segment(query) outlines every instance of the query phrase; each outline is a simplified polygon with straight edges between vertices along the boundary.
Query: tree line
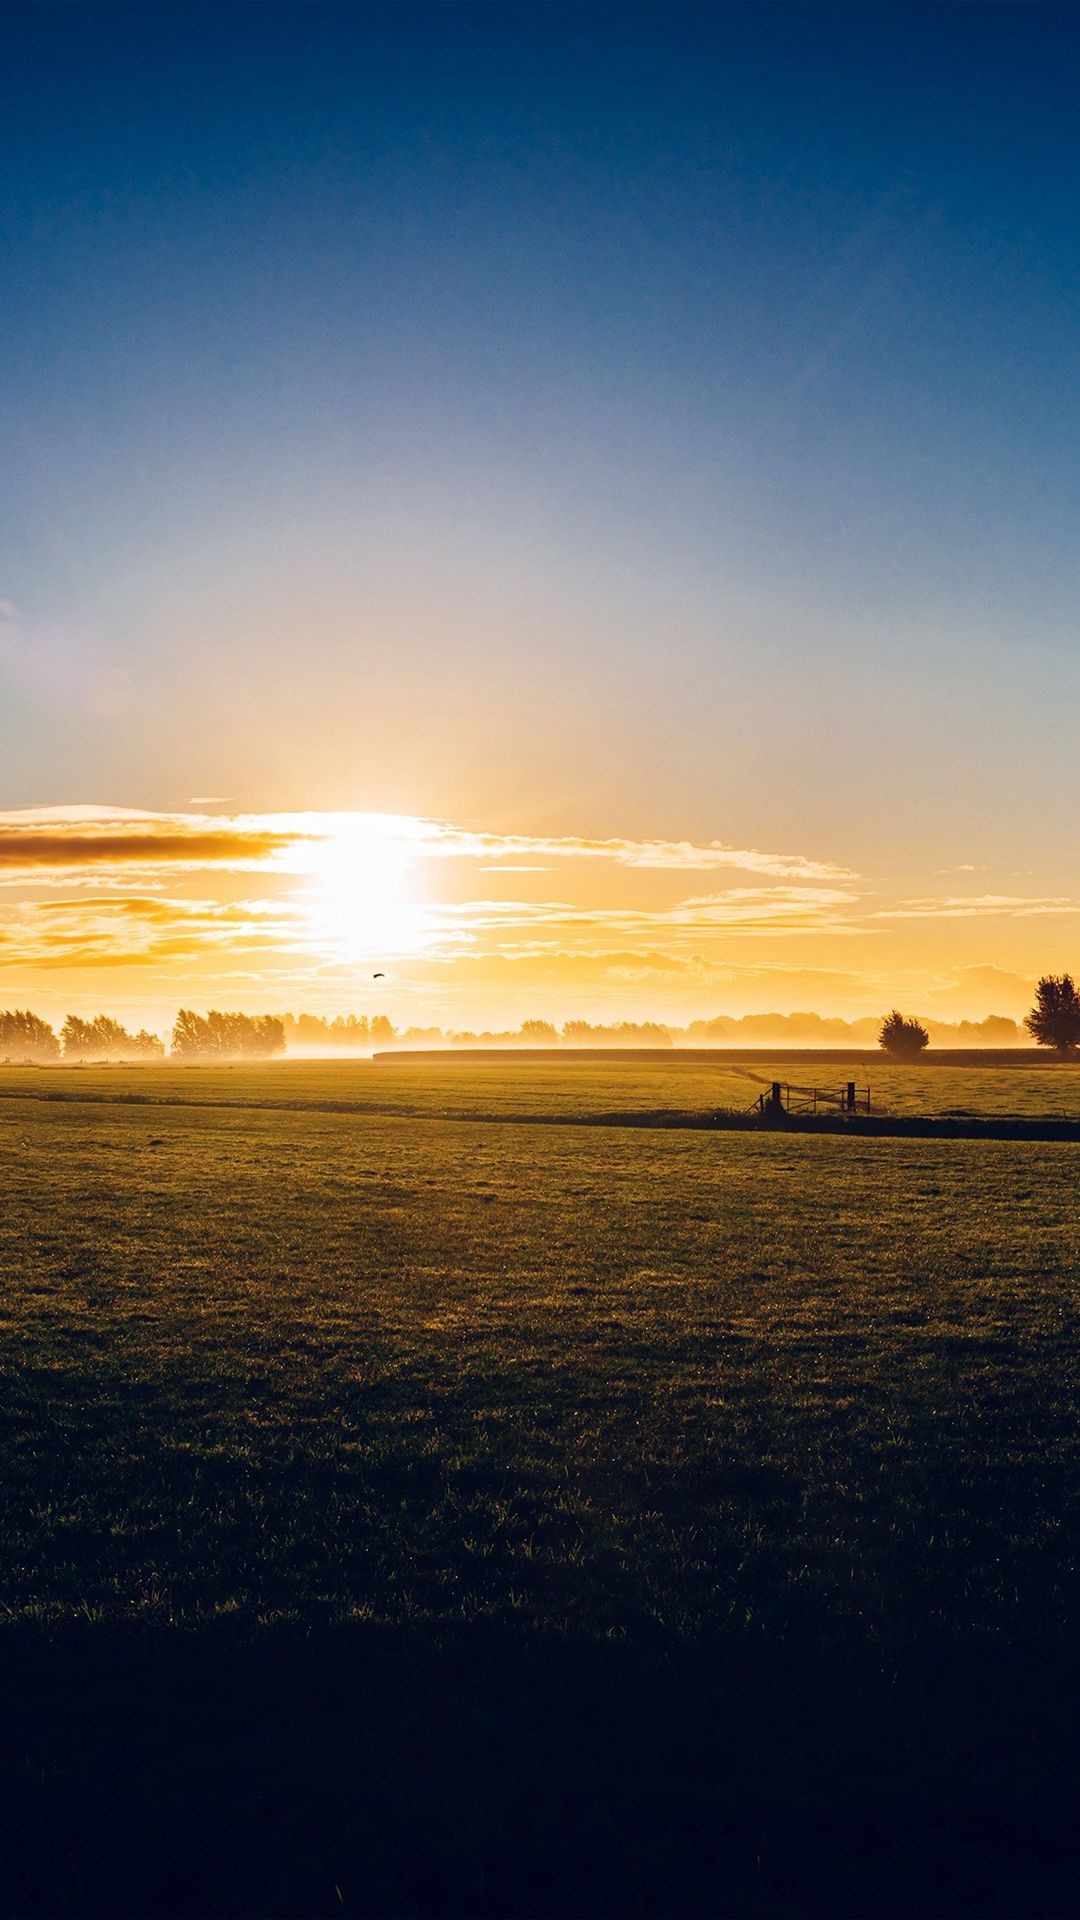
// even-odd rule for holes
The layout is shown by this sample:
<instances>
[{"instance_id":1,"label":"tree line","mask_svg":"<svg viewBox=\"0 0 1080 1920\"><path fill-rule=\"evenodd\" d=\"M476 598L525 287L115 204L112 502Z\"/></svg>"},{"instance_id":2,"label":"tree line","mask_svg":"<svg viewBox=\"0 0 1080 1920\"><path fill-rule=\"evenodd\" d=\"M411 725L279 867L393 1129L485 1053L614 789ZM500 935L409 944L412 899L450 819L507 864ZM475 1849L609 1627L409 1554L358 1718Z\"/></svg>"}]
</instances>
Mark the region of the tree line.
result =
<instances>
[{"instance_id":1,"label":"tree line","mask_svg":"<svg viewBox=\"0 0 1080 1920\"><path fill-rule=\"evenodd\" d=\"M91 1059L108 1058L117 1060L160 1059L164 1054L164 1044L158 1036L145 1030L132 1034L116 1021L100 1013L93 1020L85 1020L73 1015L68 1015L61 1030L60 1043L64 1059Z\"/></svg>"},{"instance_id":2,"label":"tree line","mask_svg":"<svg viewBox=\"0 0 1080 1920\"><path fill-rule=\"evenodd\" d=\"M158 1035L143 1030L133 1033L103 1013L89 1020L68 1014L59 1032L30 1010L0 1010L0 1061L34 1063L96 1061L131 1062L164 1059L167 1047ZM178 1059L268 1057L285 1052L285 1024L282 1017L213 1012L204 1016L181 1008L172 1028L170 1054Z\"/></svg>"},{"instance_id":3,"label":"tree line","mask_svg":"<svg viewBox=\"0 0 1080 1920\"><path fill-rule=\"evenodd\" d=\"M300 1051L334 1050L359 1051L391 1045L398 1036L395 1028L385 1015L368 1016L352 1014L330 1018L304 1013L282 1015L286 1045Z\"/></svg>"},{"instance_id":4,"label":"tree line","mask_svg":"<svg viewBox=\"0 0 1080 1920\"><path fill-rule=\"evenodd\" d=\"M1022 1037L1017 1022L996 1015L977 1022L927 1024L895 1009L880 1022L870 1019L849 1022L808 1013L723 1016L691 1022L684 1028L653 1022L592 1023L574 1019L559 1026L534 1017L512 1030L445 1031L439 1027L396 1029L387 1016L290 1014L266 1015L180 1009L173 1024L168 1053L178 1060L273 1058L286 1053L364 1053L387 1047L528 1048L671 1047L679 1043L760 1046L791 1044L827 1046L878 1043L893 1059L917 1059L929 1044L1009 1047ZM144 1029L133 1033L103 1013L90 1020L68 1014L59 1032L29 1009L0 1010L0 1062L154 1061L166 1056L165 1041ZM1036 1043L1067 1057L1080 1047L1080 993L1068 973L1039 979L1035 1005L1022 1024Z\"/></svg>"},{"instance_id":5,"label":"tree line","mask_svg":"<svg viewBox=\"0 0 1080 1920\"><path fill-rule=\"evenodd\" d=\"M171 1037L171 1056L181 1059L222 1058L266 1058L285 1053L285 1030L283 1018L275 1016L252 1016L244 1014L212 1011L203 1016L188 1009L181 1009L176 1016Z\"/></svg>"},{"instance_id":6,"label":"tree line","mask_svg":"<svg viewBox=\"0 0 1080 1920\"><path fill-rule=\"evenodd\" d=\"M1071 976L1067 973L1059 976L1049 975L1041 977L1037 984L1035 1005L1024 1020L1024 1026L1037 1044L1067 1057L1080 1046L1080 995ZM897 1060L915 1060L930 1044L930 1033L923 1023L894 1009L881 1023L878 1037L881 1048Z\"/></svg>"},{"instance_id":7,"label":"tree line","mask_svg":"<svg viewBox=\"0 0 1080 1920\"><path fill-rule=\"evenodd\" d=\"M50 1025L29 1010L0 1010L0 1059L43 1063L59 1060L107 1059L120 1061L161 1059L166 1049L158 1035L142 1030L133 1034L103 1013L88 1021L68 1014L58 1035Z\"/></svg>"}]
</instances>

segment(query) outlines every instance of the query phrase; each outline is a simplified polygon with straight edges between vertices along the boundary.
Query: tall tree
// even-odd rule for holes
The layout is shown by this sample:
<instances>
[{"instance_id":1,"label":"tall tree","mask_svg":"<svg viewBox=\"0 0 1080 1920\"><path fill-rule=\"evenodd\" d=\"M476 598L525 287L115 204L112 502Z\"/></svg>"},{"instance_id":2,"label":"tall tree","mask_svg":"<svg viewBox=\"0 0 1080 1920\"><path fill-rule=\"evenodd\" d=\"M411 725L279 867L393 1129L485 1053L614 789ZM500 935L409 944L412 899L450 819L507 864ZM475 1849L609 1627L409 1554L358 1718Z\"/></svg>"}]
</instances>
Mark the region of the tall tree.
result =
<instances>
[{"instance_id":1,"label":"tall tree","mask_svg":"<svg viewBox=\"0 0 1080 1920\"><path fill-rule=\"evenodd\" d=\"M1072 977L1067 973L1060 976L1044 976L1037 982L1035 1006L1025 1019L1024 1025L1039 1045L1054 1049L1062 1056L1069 1055L1080 1043L1080 998Z\"/></svg>"}]
</instances>

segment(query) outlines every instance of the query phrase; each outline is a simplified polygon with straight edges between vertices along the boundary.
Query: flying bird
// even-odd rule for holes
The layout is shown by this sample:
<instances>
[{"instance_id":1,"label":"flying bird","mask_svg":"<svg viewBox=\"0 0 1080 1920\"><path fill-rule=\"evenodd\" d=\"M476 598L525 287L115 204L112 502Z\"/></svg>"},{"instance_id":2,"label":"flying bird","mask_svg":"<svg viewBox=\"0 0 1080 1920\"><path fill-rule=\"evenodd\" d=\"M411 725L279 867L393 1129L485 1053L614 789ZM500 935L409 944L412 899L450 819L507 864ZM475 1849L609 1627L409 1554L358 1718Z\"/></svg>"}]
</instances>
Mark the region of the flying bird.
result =
<instances>
[{"instance_id":1,"label":"flying bird","mask_svg":"<svg viewBox=\"0 0 1080 1920\"><path fill-rule=\"evenodd\" d=\"M372 977L375 979L384 978L385 974L382 972L375 972Z\"/></svg>"}]
</instances>

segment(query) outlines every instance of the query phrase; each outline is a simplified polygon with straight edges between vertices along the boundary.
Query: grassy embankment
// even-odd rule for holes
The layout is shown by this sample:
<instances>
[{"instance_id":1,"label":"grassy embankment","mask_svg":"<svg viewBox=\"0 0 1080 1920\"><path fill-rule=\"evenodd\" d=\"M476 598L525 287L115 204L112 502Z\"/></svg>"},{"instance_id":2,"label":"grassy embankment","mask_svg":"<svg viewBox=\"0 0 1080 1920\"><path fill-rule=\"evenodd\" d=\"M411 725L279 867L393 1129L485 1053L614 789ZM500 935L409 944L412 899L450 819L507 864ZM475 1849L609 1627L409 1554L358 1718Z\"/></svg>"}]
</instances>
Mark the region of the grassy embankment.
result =
<instances>
[{"instance_id":1,"label":"grassy embankment","mask_svg":"<svg viewBox=\"0 0 1080 1920\"><path fill-rule=\"evenodd\" d=\"M396 1116L370 1069L336 1067L137 1076L166 1106L0 1098L4 1521L0 1671L6 1710L2 1792L12 1835L0 1863L0 1909L19 1914L1059 1913L1074 1908L1080 1351L1076 1148L998 1143L810 1140L454 1124L435 1117L447 1083L395 1068ZM562 1065L501 1089L455 1062L454 1104L594 1099ZM189 1100L325 1098L332 1083L356 1112L188 1104ZM83 1073L86 1094L136 1079Z\"/></svg>"}]
</instances>

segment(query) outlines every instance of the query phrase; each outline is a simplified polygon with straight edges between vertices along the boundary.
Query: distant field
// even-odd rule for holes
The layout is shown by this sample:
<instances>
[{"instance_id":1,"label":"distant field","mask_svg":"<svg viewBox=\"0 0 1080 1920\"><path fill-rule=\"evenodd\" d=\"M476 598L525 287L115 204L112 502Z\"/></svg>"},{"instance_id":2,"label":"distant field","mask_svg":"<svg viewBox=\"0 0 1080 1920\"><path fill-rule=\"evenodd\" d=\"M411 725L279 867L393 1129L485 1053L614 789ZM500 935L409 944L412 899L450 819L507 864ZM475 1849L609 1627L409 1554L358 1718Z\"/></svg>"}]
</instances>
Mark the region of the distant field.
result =
<instances>
[{"instance_id":1,"label":"distant field","mask_svg":"<svg viewBox=\"0 0 1080 1920\"><path fill-rule=\"evenodd\" d=\"M11 1835L0 1859L0 1910L15 1915L658 1915L1057 1914L1076 1911L1080 1566L1080 1147L989 1142L865 1141L466 1124L439 1115L733 1103L747 1082L671 1057L650 1064L300 1063L254 1068L0 1072L0 1445L4 1486L0 1650L5 1726L0 1786ZM1080 1111L1080 1077L1063 1070L882 1069L871 1082L891 1104L980 1103L974 1111Z\"/></svg>"},{"instance_id":2,"label":"distant field","mask_svg":"<svg viewBox=\"0 0 1080 1920\"><path fill-rule=\"evenodd\" d=\"M873 1055L868 1065L842 1065L828 1059L761 1056L730 1063L721 1052L708 1056L659 1051L655 1055L580 1060L572 1054L519 1058L510 1053L479 1058L466 1052L416 1060L404 1055L342 1061L290 1060L263 1063L110 1067L0 1068L0 1094L48 1094L253 1105L336 1106L411 1115L518 1115L677 1108L748 1107L770 1079L839 1091L849 1078L870 1087L875 1104L895 1113L990 1114L1080 1118L1080 1065L1049 1060L1034 1066L893 1066Z\"/></svg>"}]
</instances>

